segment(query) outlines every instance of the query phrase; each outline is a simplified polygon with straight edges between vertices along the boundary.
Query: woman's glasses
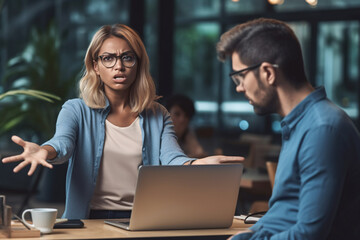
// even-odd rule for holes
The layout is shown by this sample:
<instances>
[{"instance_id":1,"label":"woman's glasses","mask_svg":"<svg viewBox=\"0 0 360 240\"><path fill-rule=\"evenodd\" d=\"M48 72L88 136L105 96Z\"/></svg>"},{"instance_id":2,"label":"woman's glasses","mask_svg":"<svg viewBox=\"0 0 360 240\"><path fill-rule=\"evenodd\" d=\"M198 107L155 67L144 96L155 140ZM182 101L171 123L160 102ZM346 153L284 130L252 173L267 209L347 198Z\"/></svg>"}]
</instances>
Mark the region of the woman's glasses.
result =
<instances>
[{"instance_id":1,"label":"woman's glasses","mask_svg":"<svg viewBox=\"0 0 360 240\"><path fill-rule=\"evenodd\" d=\"M129 68L131 68L136 64L137 60L137 59L136 55L132 52L125 52L118 56L115 54L104 54L99 56L98 58L100 58L103 65L107 68L111 68L115 66L117 62L118 59L120 59L122 66Z\"/></svg>"}]
</instances>

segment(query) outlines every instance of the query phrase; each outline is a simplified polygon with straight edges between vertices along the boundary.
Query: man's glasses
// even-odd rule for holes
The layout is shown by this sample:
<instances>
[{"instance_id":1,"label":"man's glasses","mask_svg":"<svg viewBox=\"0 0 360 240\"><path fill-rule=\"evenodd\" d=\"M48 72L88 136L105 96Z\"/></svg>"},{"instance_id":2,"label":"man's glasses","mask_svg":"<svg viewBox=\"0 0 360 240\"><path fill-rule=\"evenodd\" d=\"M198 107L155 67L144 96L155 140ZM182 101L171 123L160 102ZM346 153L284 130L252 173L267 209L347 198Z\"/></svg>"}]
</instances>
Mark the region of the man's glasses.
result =
<instances>
[{"instance_id":1,"label":"man's glasses","mask_svg":"<svg viewBox=\"0 0 360 240\"><path fill-rule=\"evenodd\" d=\"M137 59L136 55L132 52L126 52L118 56L115 54L104 54L99 56L98 58L100 58L103 65L107 68L111 68L115 66L117 62L118 59L120 59L122 66L129 68L131 68L136 64L137 60Z\"/></svg>"},{"instance_id":2,"label":"man's glasses","mask_svg":"<svg viewBox=\"0 0 360 240\"><path fill-rule=\"evenodd\" d=\"M258 63L260 64L253 65L246 68L242 69L241 70L230 73L229 75L237 87L238 86L243 82L243 81L245 77L247 72L251 70L254 70L260 67L262 63ZM278 68L278 65L276 64L272 64L273 67Z\"/></svg>"}]
</instances>

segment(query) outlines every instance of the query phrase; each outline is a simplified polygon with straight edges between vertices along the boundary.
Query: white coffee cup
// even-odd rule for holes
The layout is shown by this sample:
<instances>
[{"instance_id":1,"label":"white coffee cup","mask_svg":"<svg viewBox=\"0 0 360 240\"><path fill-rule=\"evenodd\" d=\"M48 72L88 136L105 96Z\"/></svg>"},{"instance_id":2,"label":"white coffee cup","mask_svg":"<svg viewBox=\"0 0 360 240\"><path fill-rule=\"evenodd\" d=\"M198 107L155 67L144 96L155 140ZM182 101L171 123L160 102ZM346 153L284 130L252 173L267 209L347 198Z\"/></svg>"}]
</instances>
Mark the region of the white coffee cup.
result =
<instances>
[{"instance_id":1,"label":"white coffee cup","mask_svg":"<svg viewBox=\"0 0 360 240\"><path fill-rule=\"evenodd\" d=\"M46 234L47 233L51 233L57 216L57 209L51 208L36 208L32 209L29 209L25 210L22 214L22 219L27 226L38 229L42 233ZM31 213L32 223L34 224L30 224L26 221L25 216L29 211Z\"/></svg>"}]
</instances>

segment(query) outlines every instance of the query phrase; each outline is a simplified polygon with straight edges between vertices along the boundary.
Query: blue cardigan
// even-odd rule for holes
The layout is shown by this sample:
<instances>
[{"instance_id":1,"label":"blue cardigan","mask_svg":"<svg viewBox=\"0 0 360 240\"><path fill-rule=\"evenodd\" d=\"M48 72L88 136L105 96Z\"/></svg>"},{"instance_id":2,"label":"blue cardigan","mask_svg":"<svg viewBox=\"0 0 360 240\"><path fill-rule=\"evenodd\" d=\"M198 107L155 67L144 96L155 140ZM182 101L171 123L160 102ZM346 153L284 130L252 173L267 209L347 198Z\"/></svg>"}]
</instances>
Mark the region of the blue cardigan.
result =
<instances>
[{"instance_id":1,"label":"blue cardigan","mask_svg":"<svg viewBox=\"0 0 360 240\"><path fill-rule=\"evenodd\" d=\"M82 99L73 99L65 102L58 116L56 127L56 132L53 138L43 144L53 146L57 153L57 158L48 161L53 164L59 164L69 161L66 179L66 203L63 217L70 219L84 219L88 217L89 209L89 205L94 191L103 150L105 138L105 120L110 110L108 100L105 108L101 109L93 109L87 106ZM142 135L142 160L144 165L181 165L193 159L186 156L178 145L170 115L164 107L158 103L154 103L154 108L143 111L139 116Z\"/></svg>"}]
</instances>

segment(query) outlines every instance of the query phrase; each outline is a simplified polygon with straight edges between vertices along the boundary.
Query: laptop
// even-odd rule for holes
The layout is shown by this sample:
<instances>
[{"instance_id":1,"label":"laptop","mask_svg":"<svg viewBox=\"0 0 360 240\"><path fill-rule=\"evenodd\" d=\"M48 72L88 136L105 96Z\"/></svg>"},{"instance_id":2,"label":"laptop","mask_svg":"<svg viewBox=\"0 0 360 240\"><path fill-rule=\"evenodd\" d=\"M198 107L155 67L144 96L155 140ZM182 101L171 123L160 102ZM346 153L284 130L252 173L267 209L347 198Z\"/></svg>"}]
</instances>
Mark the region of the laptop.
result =
<instances>
[{"instance_id":1,"label":"laptop","mask_svg":"<svg viewBox=\"0 0 360 240\"><path fill-rule=\"evenodd\" d=\"M105 223L131 231L146 230L167 230L196 229L229 228L232 224L235 211L243 168L243 164L221 164L217 165L208 165L154 166L140 166L131 218L129 219L106 219Z\"/></svg>"}]
</instances>

